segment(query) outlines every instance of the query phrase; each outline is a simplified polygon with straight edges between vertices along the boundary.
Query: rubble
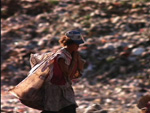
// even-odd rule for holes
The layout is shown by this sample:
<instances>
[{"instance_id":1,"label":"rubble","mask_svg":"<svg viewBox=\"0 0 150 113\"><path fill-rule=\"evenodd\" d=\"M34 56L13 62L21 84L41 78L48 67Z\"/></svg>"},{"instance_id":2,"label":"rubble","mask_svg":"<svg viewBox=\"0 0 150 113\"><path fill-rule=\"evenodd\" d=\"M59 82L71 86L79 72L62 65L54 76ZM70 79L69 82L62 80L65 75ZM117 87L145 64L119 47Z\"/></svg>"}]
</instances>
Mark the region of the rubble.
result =
<instances>
[{"instance_id":1,"label":"rubble","mask_svg":"<svg viewBox=\"0 0 150 113\"><path fill-rule=\"evenodd\" d=\"M83 77L75 81L73 86L75 91L77 103L79 104L78 113L90 113L90 110L95 109L91 106L98 105L102 108L92 111L92 113L134 113L139 113L139 110L136 105L139 98L142 96L150 93L150 31L150 9L150 2L140 2L118 1L114 0L111 2L104 2L96 0L92 1L82 0L80 1L76 0L72 1L66 0L62 1L36 0L15 0L12 5L12 0L2 0L1 37L1 41L2 55L1 59L2 101L2 112L22 112L26 111L34 113L39 113L39 111L27 107L23 105L14 97L7 92L9 88L15 86L26 77L30 69L29 59L31 53L38 53L54 51L60 48L58 41L61 36L67 31L71 29L77 29L82 33L86 40L85 44L81 45L79 51L82 57L87 61Z\"/></svg>"}]
</instances>

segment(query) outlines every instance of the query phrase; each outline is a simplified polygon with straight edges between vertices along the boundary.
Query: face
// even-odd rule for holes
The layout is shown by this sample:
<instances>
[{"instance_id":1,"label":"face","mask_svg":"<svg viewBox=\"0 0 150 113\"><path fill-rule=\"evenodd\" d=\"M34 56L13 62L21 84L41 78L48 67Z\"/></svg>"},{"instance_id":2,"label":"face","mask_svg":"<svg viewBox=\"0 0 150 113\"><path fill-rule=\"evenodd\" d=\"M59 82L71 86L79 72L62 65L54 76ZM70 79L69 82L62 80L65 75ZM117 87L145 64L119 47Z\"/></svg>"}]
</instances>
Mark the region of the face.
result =
<instances>
[{"instance_id":1,"label":"face","mask_svg":"<svg viewBox=\"0 0 150 113\"><path fill-rule=\"evenodd\" d=\"M79 47L79 44L74 44L70 45L70 47L72 50L73 51L77 51Z\"/></svg>"}]
</instances>

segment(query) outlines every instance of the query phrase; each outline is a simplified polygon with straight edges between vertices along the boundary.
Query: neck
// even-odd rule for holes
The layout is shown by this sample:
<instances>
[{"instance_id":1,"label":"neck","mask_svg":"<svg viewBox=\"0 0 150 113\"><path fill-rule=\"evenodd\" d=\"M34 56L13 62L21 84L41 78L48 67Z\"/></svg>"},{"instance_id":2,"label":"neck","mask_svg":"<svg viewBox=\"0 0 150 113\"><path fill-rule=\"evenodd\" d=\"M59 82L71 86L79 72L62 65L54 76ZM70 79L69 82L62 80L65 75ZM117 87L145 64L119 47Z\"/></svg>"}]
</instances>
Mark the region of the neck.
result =
<instances>
[{"instance_id":1,"label":"neck","mask_svg":"<svg viewBox=\"0 0 150 113\"><path fill-rule=\"evenodd\" d=\"M66 51L67 50L71 55L73 51L67 47L65 47Z\"/></svg>"}]
</instances>

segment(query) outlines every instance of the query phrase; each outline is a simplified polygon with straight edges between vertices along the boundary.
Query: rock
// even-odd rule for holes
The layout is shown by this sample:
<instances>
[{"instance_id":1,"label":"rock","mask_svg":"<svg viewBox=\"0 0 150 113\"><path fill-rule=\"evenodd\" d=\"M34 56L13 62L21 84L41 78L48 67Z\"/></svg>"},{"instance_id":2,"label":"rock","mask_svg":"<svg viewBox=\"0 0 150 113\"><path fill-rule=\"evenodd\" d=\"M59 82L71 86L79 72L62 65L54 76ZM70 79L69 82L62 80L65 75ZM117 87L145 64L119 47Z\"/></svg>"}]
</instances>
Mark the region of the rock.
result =
<instances>
[{"instance_id":1,"label":"rock","mask_svg":"<svg viewBox=\"0 0 150 113\"><path fill-rule=\"evenodd\" d=\"M118 16L114 18L112 18L112 23L116 23L120 21L120 17Z\"/></svg>"},{"instance_id":2,"label":"rock","mask_svg":"<svg viewBox=\"0 0 150 113\"><path fill-rule=\"evenodd\" d=\"M138 59L134 56L129 56L128 59L129 61L133 62L137 60Z\"/></svg>"},{"instance_id":3,"label":"rock","mask_svg":"<svg viewBox=\"0 0 150 113\"><path fill-rule=\"evenodd\" d=\"M115 48L113 43L107 43L102 47L105 49L109 49L114 50L114 48Z\"/></svg>"},{"instance_id":4,"label":"rock","mask_svg":"<svg viewBox=\"0 0 150 113\"><path fill-rule=\"evenodd\" d=\"M100 103L102 108L98 111L95 107L93 112L105 112L119 113L123 112L128 113L139 113L138 111L132 110L140 96L144 95L150 91L150 85L149 81L150 77L150 64L148 63L150 60L150 44L149 25L150 27L149 17L150 9L149 11L150 2L134 3L129 0L113 0L108 2L96 0L91 1L83 0L76 0L72 1L66 0L62 1L46 0L23 0L16 2L9 0L2 0L2 34L1 38L2 44L2 56L1 60L2 68L2 82L1 86L3 87L2 92L2 104L7 110L2 112L15 112L11 109L15 108L16 112L20 112L39 113L39 111L35 112L35 109L28 108L23 111L17 111L25 108L19 107L20 103L13 100L15 98L6 93L10 85L14 86L15 85L25 78L30 68L29 59L31 53L44 53L50 51L55 51L60 48L58 41L61 35L62 35L67 31L71 29L76 29L81 30L87 42L81 46L79 50L81 57L86 60L85 69L81 78L74 80L73 84L77 101L79 113L83 113L95 103ZM10 14L12 8L12 2L14 7L16 3L20 7L14 8L20 10L13 10L13 14Z\"/></svg>"},{"instance_id":5,"label":"rock","mask_svg":"<svg viewBox=\"0 0 150 113\"><path fill-rule=\"evenodd\" d=\"M22 81L25 77L20 75L17 75L11 79L10 83L14 85L16 85Z\"/></svg>"},{"instance_id":6,"label":"rock","mask_svg":"<svg viewBox=\"0 0 150 113\"><path fill-rule=\"evenodd\" d=\"M16 113L21 112L19 113L24 112L28 111L26 107L24 106L18 106L16 107L15 107L13 111Z\"/></svg>"},{"instance_id":7,"label":"rock","mask_svg":"<svg viewBox=\"0 0 150 113\"><path fill-rule=\"evenodd\" d=\"M141 47L137 48L135 48L132 50L132 54L137 56L141 56L144 51L145 53L145 49Z\"/></svg>"},{"instance_id":8,"label":"rock","mask_svg":"<svg viewBox=\"0 0 150 113\"><path fill-rule=\"evenodd\" d=\"M93 113L98 110L101 110L103 108L98 104L93 104L91 105L87 108L86 109L84 112L85 113Z\"/></svg>"},{"instance_id":9,"label":"rock","mask_svg":"<svg viewBox=\"0 0 150 113\"><path fill-rule=\"evenodd\" d=\"M92 112L94 113L108 113L108 111L106 110L99 110L97 111Z\"/></svg>"}]
</instances>

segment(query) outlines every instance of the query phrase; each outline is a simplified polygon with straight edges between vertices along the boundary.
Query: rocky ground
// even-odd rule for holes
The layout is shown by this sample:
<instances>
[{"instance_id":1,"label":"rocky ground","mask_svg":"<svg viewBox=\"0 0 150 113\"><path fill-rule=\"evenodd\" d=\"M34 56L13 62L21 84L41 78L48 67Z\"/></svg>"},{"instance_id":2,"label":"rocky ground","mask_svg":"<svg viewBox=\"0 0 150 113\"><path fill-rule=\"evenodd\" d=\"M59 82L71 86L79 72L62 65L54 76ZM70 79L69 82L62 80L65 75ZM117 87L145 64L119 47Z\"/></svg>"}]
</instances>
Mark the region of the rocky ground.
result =
<instances>
[{"instance_id":1,"label":"rocky ground","mask_svg":"<svg viewBox=\"0 0 150 113\"><path fill-rule=\"evenodd\" d=\"M39 111L29 108L21 104L15 97L8 93L9 89L17 84L26 77L28 72L30 69L29 59L31 53L54 51L54 50L59 48L58 43L59 37L65 32L71 29L77 29L82 32L83 36L85 37L86 43L82 45L79 50L83 58L87 61L83 77L75 81L73 86L76 94L76 99L79 106L77 110L80 113L139 113L139 110L136 105L140 97L146 94L150 94L150 2L137 2L121 1L121 0L110 2L95 1L77 0L72 1L66 0L62 2L47 0L2 0L2 6L1 10L2 14L1 23L1 46L2 50L1 65L1 91L2 97L1 108L3 113L39 113Z\"/></svg>"}]
</instances>

